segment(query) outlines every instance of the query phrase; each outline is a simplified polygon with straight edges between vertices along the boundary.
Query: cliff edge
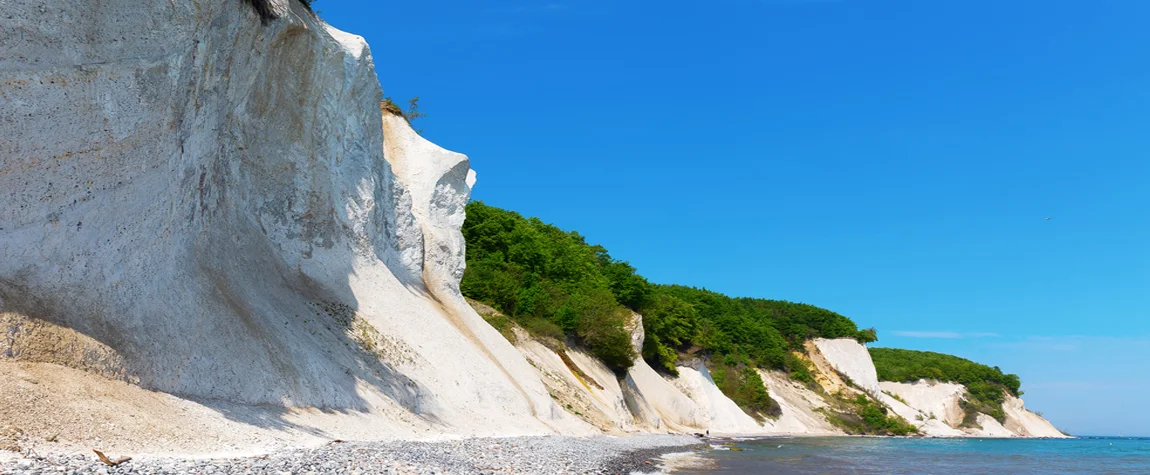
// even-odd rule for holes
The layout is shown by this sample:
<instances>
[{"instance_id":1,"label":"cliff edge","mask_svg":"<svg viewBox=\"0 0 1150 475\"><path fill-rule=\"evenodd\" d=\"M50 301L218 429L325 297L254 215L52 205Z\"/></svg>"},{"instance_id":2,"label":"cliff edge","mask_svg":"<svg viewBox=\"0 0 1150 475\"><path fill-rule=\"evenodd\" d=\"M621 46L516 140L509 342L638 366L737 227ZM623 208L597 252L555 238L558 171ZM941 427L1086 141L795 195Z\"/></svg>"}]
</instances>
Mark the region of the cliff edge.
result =
<instances>
[{"instance_id":1,"label":"cliff edge","mask_svg":"<svg viewBox=\"0 0 1150 475\"><path fill-rule=\"evenodd\" d=\"M517 352L464 303L458 289L465 245L458 229L474 178L465 156L442 150L419 137L402 119L380 116L381 91L370 51L363 39L329 27L296 0L269 3L279 18L265 26L246 3L229 0L199 0L153 3L77 0L52 3L17 0L7 3L0 58L0 194L0 322L8 336L0 342L0 359L7 363L55 365L204 403L307 408L373 418L404 436L430 432L465 434L587 433L591 429L555 405L535 373Z\"/></svg>"}]
</instances>

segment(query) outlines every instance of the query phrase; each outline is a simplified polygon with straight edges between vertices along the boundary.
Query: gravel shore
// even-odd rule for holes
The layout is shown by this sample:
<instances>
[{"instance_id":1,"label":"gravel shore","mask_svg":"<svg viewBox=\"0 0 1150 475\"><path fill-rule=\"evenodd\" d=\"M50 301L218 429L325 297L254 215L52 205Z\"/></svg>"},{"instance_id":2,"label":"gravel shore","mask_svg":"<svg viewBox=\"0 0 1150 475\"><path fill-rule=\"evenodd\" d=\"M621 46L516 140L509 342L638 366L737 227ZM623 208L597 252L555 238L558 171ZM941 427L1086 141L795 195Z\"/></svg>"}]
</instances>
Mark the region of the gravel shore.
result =
<instances>
[{"instance_id":1,"label":"gravel shore","mask_svg":"<svg viewBox=\"0 0 1150 475\"><path fill-rule=\"evenodd\" d=\"M702 441L692 436L652 435L620 438L603 436L587 438L552 436L501 438L479 438L432 442L333 442L317 448L282 451L263 456L207 460L166 458L132 460L112 468L98 461L94 453L0 459L0 474L201 474L212 475L235 474L381 474L400 475L417 474L621 474L656 471L658 456L665 453L687 451ZM106 454L112 459L122 454Z\"/></svg>"}]
</instances>

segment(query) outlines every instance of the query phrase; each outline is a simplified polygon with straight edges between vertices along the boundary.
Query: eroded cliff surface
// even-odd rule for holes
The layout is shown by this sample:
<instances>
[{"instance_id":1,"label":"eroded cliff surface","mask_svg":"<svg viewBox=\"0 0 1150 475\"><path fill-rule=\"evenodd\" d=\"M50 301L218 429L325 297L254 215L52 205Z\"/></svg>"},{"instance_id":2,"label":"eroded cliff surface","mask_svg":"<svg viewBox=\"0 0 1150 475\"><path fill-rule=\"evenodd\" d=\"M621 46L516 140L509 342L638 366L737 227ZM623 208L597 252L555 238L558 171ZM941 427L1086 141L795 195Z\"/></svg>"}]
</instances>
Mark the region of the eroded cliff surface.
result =
<instances>
[{"instance_id":1,"label":"eroded cliff surface","mask_svg":"<svg viewBox=\"0 0 1150 475\"><path fill-rule=\"evenodd\" d=\"M155 3L79 0L44 3L16 0L5 3L6 26L0 33L0 195L0 316L9 336L0 343L3 360L68 366L187 398L371 413L402 427L426 426L457 433L585 432L590 429L554 404L536 374L517 352L467 306L457 290L465 250L459 228L474 178L467 159L422 140L402 119L380 117L381 91L370 51L362 38L332 29L295 0L270 2L279 18L264 25L243 1L197 0Z\"/></svg>"},{"instance_id":2,"label":"eroded cliff surface","mask_svg":"<svg viewBox=\"0 0 1150 475\"><path fill-rule=\"evenodd\" d=\"M964 425L967 415L961 405L967 392L965 386L956 383L921 380L913 383L879 382L873 361L865 346L851 339L816 339L808 350L817 353L815 360L824 361L856 387L884 405L891 411L917 427L922 435L936 437L958 437L969 436L992 437L1067 437L1038 414L1025 410L1022 400L1006 393L1002 407L1006 415L1005 425L992 417L981 413L970 414L975 424Z\"/></svg>"}]
</instances>

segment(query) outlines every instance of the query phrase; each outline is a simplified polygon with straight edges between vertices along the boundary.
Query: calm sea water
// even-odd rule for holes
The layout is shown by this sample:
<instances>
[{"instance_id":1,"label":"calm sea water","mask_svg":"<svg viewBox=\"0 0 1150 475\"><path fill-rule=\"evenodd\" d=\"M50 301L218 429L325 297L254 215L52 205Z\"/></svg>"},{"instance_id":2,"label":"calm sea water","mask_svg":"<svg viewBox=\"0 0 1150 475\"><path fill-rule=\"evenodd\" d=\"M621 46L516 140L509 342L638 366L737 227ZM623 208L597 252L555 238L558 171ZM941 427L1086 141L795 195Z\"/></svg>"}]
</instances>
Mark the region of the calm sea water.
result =
<instances>
[{"instance_id":1,"label":"calm sea water","mask_svg":"<svg viewBox=\"0 0 1150 475\"><path fill-rule=\"evenodd\" d=\"M1150 474L1150 438L1108 438L1089 437L1065 440L1017 439L904 439L882 438L774 438L737 441L734 446L744 451L710 450L701 455L710 461L712 466L705 469L695 468L675 471L675 475L732 474L775 474L784 475L831 474L963 474Z\"/></svg>"}]
</instances>

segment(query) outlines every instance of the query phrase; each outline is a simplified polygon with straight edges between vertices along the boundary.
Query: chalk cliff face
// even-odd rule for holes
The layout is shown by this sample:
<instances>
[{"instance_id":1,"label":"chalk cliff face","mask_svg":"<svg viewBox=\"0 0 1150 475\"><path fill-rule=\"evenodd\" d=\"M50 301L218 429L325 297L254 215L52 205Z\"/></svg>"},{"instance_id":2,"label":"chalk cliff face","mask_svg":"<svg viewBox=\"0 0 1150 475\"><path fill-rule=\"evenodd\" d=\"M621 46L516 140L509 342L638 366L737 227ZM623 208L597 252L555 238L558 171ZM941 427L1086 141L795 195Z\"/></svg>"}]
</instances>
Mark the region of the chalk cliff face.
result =
<instances>
[{"instance_id":1,"label":"chalk cliff face","mask_svg":"<svg viewBox=\"0 0 1150 475\"><path fill-rule=\"evenodd\" d=\"M557 350L536 340L526 332L516 329L515 345L541 376L550 393L561 405L593 426L608 432L675 432L698 433L708 431L713 435L843 435L817 410L827 405L821 395L777 372L761 372L769 393L782 407L782 416L759 422L745 412L716 386L702 360L677 367L678 377L655 372L642 358L635 359L634 366L621 375L614 374L600 362L579 349L569 347ZM630 321L633 349L640 353L644 340L642 316L635 314Z\"/></svg>"},{"instance_id":2,"label":"chalk cliff face","mask_svg":"<svg viewBox=\"0 0 1150 475\"><path fill-rule=\"evenodd\" d=\"M337 31L295 1L272 0L278 19L266 25L240 0L190 0L175 2L9 0L0 42L0 276L0 397L8 390L59 385L56 408L80 398L74 380L94 375L116 381L116 390L103 393L106 418L125 413L122 399L151 399L157 409L132 409L131 418L159 421L175 411L200 414L194 422L199 437L213 437L224 427L239 442L250 419L283 418L286 426L343 438L408 436L666 431L732 433L837 434L817 410L827 404L822 395L775 372L760 373L784 414L759 424L719 391L701 363L679 367L679 377L662 376L641 359L621 376L577 348L560 352L523 333L514 346L481 318L458 292L466 248L460 230L475 175L466 156L444 150L418 136L404 118L380 112L381 91L371 53L362 38ZM852 340L816 341L815 363L832 365L862 389L883 397L866 349ZM1005 430L1024 435L1048 435L1058 431L1011 401ZM343 419L320 426L291 412L309 408ZM830 370L816 374L831 390L848 385ZM631 327L635 349L643 347L642 319L636 316ZM284 408L245 418L235 406ZM373 432L338 432L352 421ZM188 401L214 401L186 412ZM899 406L910 416L927 410Z\"/></svg>"},{"instance_id":3,"label":"chalk cliff face","mask_svg":"<svg viewBox=\"0 0 1150 475\"><path fill-rule=\"evenodd\" d=\"M850 379L856 386L906 420L917 426L923 435L938 437L982 436L987 437L1067 437L1040 416L1024 409L1021 399L1008 394L1002 407L1007 416L1005 425L985 414L976 414L975 421L980 427L960 428L965 415L960 403L965 393L965 387L959 384L923 380L913 383L878 382L873 362L865 346L852 339L815 339L813 343L818 352L816 359L822 358L837 371Z\"/></svg>"},{"instance_id":4,"label":"chalk cliff face","mask_svg":"<svg viewBox=\"0 0 1150 475\"><path fill-rule=\"evenodd\" d=\"M1006 415L1005 428L1017 435L1027 437L1038 437L1061 438L1068 437L1040 415L1025 409L1022 399L1007 394L1003 407Z\"/></svg>"},{"instance_id":5,"label":"chalk cliff face","mask_svg":"<svg viewBox=\"0 0 1150 475\"><path fill-rule=\"evenodd\" d=\"M230 0L151 2L71 0L51 3L15 0L6 3L0 62L0 194L0 314L9 335L0 345L5 360L54 363L86 370L184 397L386 413L389 419L416 419L461 433L584 432L591 429L553 403L532 367L464 303L457 289L465 252L459 229L474 178L466 158L423 141L400 117L380 118L381 92L369 49L362 38L330 28L297 2L272 2L281 18L264 27L245 2Z\"/></svg>"}]
</instances>

